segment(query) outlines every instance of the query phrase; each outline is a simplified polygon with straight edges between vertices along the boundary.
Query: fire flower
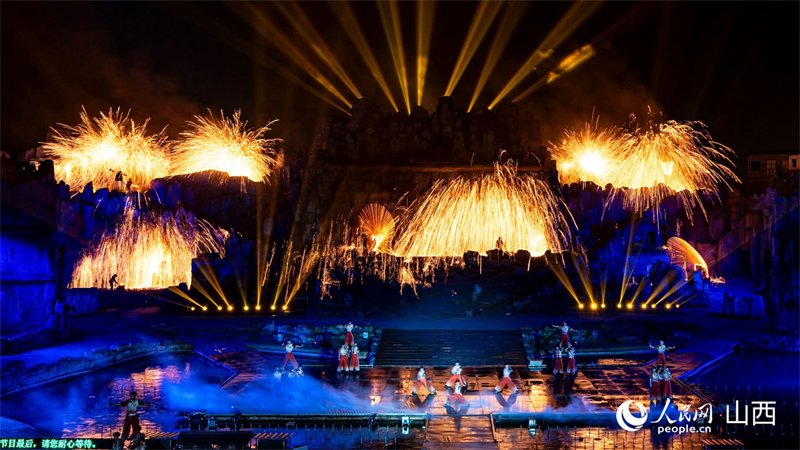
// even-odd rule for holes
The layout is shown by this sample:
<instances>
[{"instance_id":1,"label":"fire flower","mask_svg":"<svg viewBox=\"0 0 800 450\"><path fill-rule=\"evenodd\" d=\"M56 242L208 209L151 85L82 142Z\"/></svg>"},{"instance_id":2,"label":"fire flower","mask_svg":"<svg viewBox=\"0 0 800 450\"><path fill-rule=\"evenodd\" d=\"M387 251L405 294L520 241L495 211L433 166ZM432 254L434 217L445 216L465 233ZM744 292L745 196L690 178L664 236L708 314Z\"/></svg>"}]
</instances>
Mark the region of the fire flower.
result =
<instances>
[{"instance_id":1,"label":"fire flower","mask_svg":"<svg viewBox=\"0 0 800 450\"><path fill-rule=\"evenodd\" d=\"M210 118L195 116L195 122L188 122L189 129L181 133L183 140L176 142L173 149L173 158L172 175L178 175L213 170L224 172L231 176L243 176L253 181L267 181L273 167L276 163L274 147L281 139L267 139L263 137L266 132L271 130L270 126L277 121L269 122L266 126L255 129L246 129L247 123L240 120L241 111L236 111L231 118L225 118L223 111L217 120L209 110Z\"/></svg>"},{"instance_id":2,"label":"fire flower","mask_svg":"<svg viewBox=\"0 0 800 450\"><path fill-rule=\"evenodd\" d=\"M56 178L65 181L73 191L78 191L91 182L94 189L122 187L115 183L117 173L122 172L124 181L130 180L132 189L140 191L147 191L152 180L169 174L169 153L164 144L166 137L165 129L156 135L148 136L145 131L149 120L138 126L129 117L129 112L123 116L118 107L116 111L110 110L107 116L101 112L98 118L90 119L84 109L80 115L81 123L74 127L61 124L64 130L52 129L56 134L53 141L44 144L45 156L54 161Z\"/></svg>"},{"instance_id":3,"label":"fire flower","mask_svg":"<svg viewBox=\"0 0 800 450\"><path fill-rule=\"evenodd\" d=\"M626 208L638 211L659 207L663 200L676 194L682 202L687 213L691 217L692 208L699 206L705 214L699 195L703 191L718 199L720 186L724 185L730 189L729 180L740 182L732 169L731 157L735 155L729 148L713 141L703 123L667 121L655 124L651 121L646 131L636 126L628 130L616 128L601 129L587 124L580 132L565 131L565 135L560 145L552 145L552 155L560 164L560 182L567 184L579 181L591 181L600 186L611 184L616 190L613 195L621 195Z\"/></svg>"},{"instance_id":4,"label":"fire flower","mask_svg":"<svg viewBox=\"0 0 800 450\"><path fill-rule=\"evenodd\" d=\"M359 215L359 220L363 233L370 237L373 244L370 250L377 253L386 252L390 250L392 241L395 233L395 220L385 207L376 203L373 203L366 206Z\"/></svg>"},{"instance_id":5,"label":"fire flower","mask_svg":"<svg viewBox=\"0 0 800 450\"><path fill-rule=\"evenodd\" d=\"M532 256L542 255L548 250L559 253L568 247L569 222L563 212L566 208L545 183L529 175L518 175L515 164L496 164L494 173L476 178L458 177L448 182L440 180L434 184L427 195L411 208L408 216L404 218L402 231L395 243L394 252L400 257L426 257L461 256L468 251L484 252L495 247L498 237L502 237L507 251L528 250Z\"/></svg>"},{"instance_id":6,"label":"fire flower","mask_svg":"<svg viewBox=\"0 0 800 450\"><path fill-rule=\"evenodd\" d=\"M122 220L116 230L104 233L99 240L82 254L73 272L71 283L72 288L106 287L109 279L116 273L119 282L129 289L163 288L191 282L192 273L192 259L204 252L218 252L224 256L224 243L227 239L227 232L215 228L206 222L194 219L183 211L158 215L137 210L129 200L125 207Z\"/></svg>"},{"instance_id":7,"label":"fire flower","mask_svg":"<svg viewBox=\"0 0 800 450\"><path fill-rule=\"evenodd\" d=\"M691 274L698 269L703 269L703 278L709 278L708 268L707 264L697 250L684 240L678 237L673 237L667 240L667 246L670 259L670 264L683 268L687 279L689 279Z\"/></svg>"}]
</instances>

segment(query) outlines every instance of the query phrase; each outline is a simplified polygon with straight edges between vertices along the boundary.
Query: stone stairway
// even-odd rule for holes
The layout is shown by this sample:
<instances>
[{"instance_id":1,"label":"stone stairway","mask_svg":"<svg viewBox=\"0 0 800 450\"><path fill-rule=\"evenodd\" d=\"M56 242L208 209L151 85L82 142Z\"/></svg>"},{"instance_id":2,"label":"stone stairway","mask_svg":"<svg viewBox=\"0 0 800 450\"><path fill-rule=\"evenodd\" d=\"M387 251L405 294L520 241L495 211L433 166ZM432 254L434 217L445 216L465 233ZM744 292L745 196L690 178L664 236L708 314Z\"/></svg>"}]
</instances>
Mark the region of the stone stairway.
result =
<instances>
[{"instance_id":1,"label":"stone stairway","mask_svg":"<svg viewBox=\"0 0 800 450\"><path fill-rule=\"evenodd\" d=\"M407 330L385 329L378 352L375 365L387 367L449 367L458 360L462 366L473 367L490 366L499 367L505 364L520 365L527 365L527 359L523 346L520 331L510 330Z\"/></svg>"},{"instance_id":2,"label":"stone stairway","mask_svg":"<svg viewBox=\"0 0 800 450\"><path fill-rule=\"evenodd\" d=\"M425 441L423 449L428 450L448 450L497 449L491 422L489 415L435 415L430 417L425 432Z\"/></svg>"}]
</instances>

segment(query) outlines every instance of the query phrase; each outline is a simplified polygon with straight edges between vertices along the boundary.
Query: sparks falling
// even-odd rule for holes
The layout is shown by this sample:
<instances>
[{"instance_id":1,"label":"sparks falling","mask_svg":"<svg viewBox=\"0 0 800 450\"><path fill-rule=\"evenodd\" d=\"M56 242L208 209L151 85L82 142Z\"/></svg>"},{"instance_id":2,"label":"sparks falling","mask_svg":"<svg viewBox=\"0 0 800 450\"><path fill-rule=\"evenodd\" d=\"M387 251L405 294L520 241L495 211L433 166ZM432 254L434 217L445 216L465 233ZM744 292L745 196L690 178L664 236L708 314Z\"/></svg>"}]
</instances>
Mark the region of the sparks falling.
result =
<instances>
[{"instance_id":1,"label":"sparks falling","mask_svg":"<svg viewBox=\"0 0 800 450\"><path fill-rule=\"evenodd\" d=\"M372 244L370 251L378 253L390 251L395 232L395 222L393 217L384 206L374 203L366 206L359 215L360 226L363 233L367 235Z\"/></svg>"},{"instance_id":2,"label":"sparks falling","mask_svg":"<svg viewBox=\"0 0 800 450\"><path fill-rule=\"evenodd\" d=\"M110 278L116 273L119 283L130 289L164 288L190 282L192 277L192 259L201 253L216 252L224 255L227 232L215 228L204 221L195 219L183 211L160 215L139 211L129 201L125 207L122 220L116 230L104 233L96 244L89 247L80 258L73 272L71 284L72 288L106 287Z\"/></svg>"},{"instance_id":3,"label":"sparks falling","mask_svg":"<svg viewBox=\"0 0 800 450\"><path fill-rule=\"evenodd\" d=\"M269 122L266 126L255 129L247 129L247 122L241 122L241 110L235 112L231 118L226 118L221 111L219 120L210 113L210 117L195 116L195 122L188 122L189 130L181 133L183 139L174 145L172 175L185 174L213 170L224 172L231 176L243 176L255 182L267 181L276 162L275 144L282 142L280 138L268 139L263 136L271 130L270 126L277 121Z\"/></svg>"},{"instance_id":4,"label":"sparks falling","mask_svg":"<svg viewBox=\"0 0 800 450\"><path fill-rule=\"evenodd\" d=\"M684 240L678 237L671 237L667 242L668 251L670 259L670 264L683 268L686 279L690 279L693 272L699 269L703 270L703 277L708 278L709 276L707 263L693 246Z\"/></svg>"},{"instance_id":5,"label":"sparks falling","mask_svg":"<svg viewBox=\"0 0 800 450\"><path fill-rule=\"evenodd\" d=\"M729 148L713 141L704 124L697 122L685 122L667 121L662 123L650 122L646 131L636 126L628 130L613 128L600 129L597 124L587 125L579 132L566 131L561 144L552 144L552 155L560 164L560 181L565 184L580 181L591 181L600 186L611 184L616 190L613 195L621 195L625 207L632 210L641 211L659 207L665 198L678 195L691 219L692 208L698 207L706 214L699 195L702 191L719 200L720 185L730 189L729 181L740 182L733 171L731 157L735 155Z\"/></svg>"},{"instance_id":6,"label":"sparks falling","mask_svg":"<svg viewBox=\"0 0 800 450\"><path fill-rule=\"evenodd\" d=\"M515 164L495 164L495 172L473 179L460 177L448 182L441 180L435 183L427 194L417 205L413 205L394 247L396 255L407 257L461 257L466 251L476 251L483 254L488 250L495 248L498 237L502 237L507 251L528 250L532 256L542 255L548 250L559 253L568 247L569 222L563 212L566 208L545 183L529 175L517 175Z\"/></svg>"},{"instance_id":7,"label":"sparks falling","mask_svg":"<svg viewBox=\"0 0 800 450\"><path fill-rule=\"evenodd\" d=\"M169 152L165 145L166 134L164 130L155 135L148 135L146 129L149 119L139 126L129 116L129 112L123 116L119 108L115 111L111 109L107 115L100 112L100 116L91 120L84 109L80 115L81 123L74 127L61 124L63 130L53 129L55 136L53 141L44 144L45 156L54 161L56 178L63 181L70 186L73 191L78 191L91 182L95 190L102 188L125 190L125 183L130 179L131 190L143 192L149 189L151 180L169 175ZM122 172L123 182L118 181L117 172Z\"/></svg>"}]
</instances>

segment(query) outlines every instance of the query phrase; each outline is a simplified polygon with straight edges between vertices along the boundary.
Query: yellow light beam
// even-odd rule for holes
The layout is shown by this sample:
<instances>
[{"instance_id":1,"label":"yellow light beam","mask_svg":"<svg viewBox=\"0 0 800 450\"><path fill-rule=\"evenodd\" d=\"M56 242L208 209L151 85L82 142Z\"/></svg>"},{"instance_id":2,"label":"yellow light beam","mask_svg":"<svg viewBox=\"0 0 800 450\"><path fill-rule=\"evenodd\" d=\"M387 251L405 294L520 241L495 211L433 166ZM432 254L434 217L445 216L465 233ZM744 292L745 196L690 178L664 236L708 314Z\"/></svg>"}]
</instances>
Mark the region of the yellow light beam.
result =
<instances>
[{"instance_id":1,"label":"yellow light beam","mask_svg":"<svg viewBox=\"0 0 800 450\"><path fill-rule=\"evenodd\" d=\"M335 56L302 9L295 1L285 2L278 1L273 3L294 28L309 44L314 52L358 99L363 97Z\"/></svg>"},{"instance_id":2,"label":"yellow light beam","mask_svg":"<svg viewBox=\"0 0 800 450\"><path fill-rule=\"evenodd\" d=\"M212 287L220 297L227 306L231 306L226 297L213 270L208 266L202 265L197 267L205 277Z\"/></svg>"},{"instance_id":3,"label":"yellow light beam","mask_svg":"<svg viewBox=\"0 0 800 450\"><path fill-rule=\"evenodd\" d=\"M169 291L198 306L202 308L203 305L202 305L193 299L185 293L176 287L175 286L171 286L167 288ZM169 300L159 297L159 298L164 300L169 301Z\"/></svg>"},{"instance_id":4,"label":"yellow light beam","mask_svg":"<svg viewBox=\"0 0 800 450\"><path fill-rule=\"evenodd\" d=\"M417 105L422 105L425 79L427 69L429 52L436 4L434 1L422 0L417 0L416 16L417 34Z\"/></svg>"},{"instance_id":5,"label":"yellow light beam","mask_svg":"<svg viewBox=\"0 0 800 450\"><path fill-rule=\"evenodd\" d=\"M462 47L452 74L445 92L445 96L450 96L452 93L483 38L490 27L503 4L503 0L482 0L477 9Z\"/></svg>"},{"instance_id":6,"label":"yellow light beam","mask_svg":"<svg viewBox=\"0 0 800 450\"><path fill-rule=\"evenodd\" d=\"M260 9L251 4L246 4L249 13L245 18L249 20L256 30L272 42L275 46L295 63L302 68L315 80L349 108L352 108L352 103L343 96L336 88L321 72L314 64L310 62L303 52L299 50L289 38L275 26L275 25Z\"/></svg>"},{"instance_id":7,"label":"yellow light beam","mask_svg":"<svg viewBox=\"0 0 800 450\"><path fill-rule=\"evenodd\" d=\"M194 288L203 295L207 299L218 308L222 307L217 303L215 302L211 296L203 287L203 286L198 283L197 284L193 284L192 287Z\"/></svg>"},{"instance_id":8,"label":"yellow light beam","mask_svg":"<svg viewBox=\"0 0 800 450\"><path fill-rule=\"evenodd\" d=\"M484 86L493 72L498 61L524 13L528 3L515 1L508 3L501 18L500 24L492 42L489 52L485 61L477 84L470 103L468 111L472 110Z\"/></svg>"},{"instance_id":9,"label":"yellow light beam","mask_svg":"<svg viewBox=\"0 0 800 450\"><path fill-rule=\"evenodd\" d=\"M528 58L490 105L491 110L537 67L537 65L550 56L555 48L565 39L584 21L588 18L602 2L576 2L561 19L537 48L531 54Z\"/></svg>"},{"instance_id":10,"label":"yellow light beam","mask_svg":"<svg viewBox=\"0 0 800 450\"><path fill-rule=\"evenodd\" d=\"M517 103L544 85L549 85L563 75L573 70L586 61L595 55L595 51L589 43L571 53L562 60L554 71L543 77L533 85L515 97L513 101Z\"/></svg>"},{"instance_id":11,"label":"yellow light beam","mask_svg":"<svg viewBox=\"0 0 800 450\"><path fill-rule=\"evenodd\" d=\"M340 23L342 28L348 36L358 51L373 76L386 96L394 110L399 111L397 106L386 81L382 73L375 57L367 41L351 7L349 2L345 1L330 2L332 11L336 16Z\"/></svg>"},{"instance_id":12,"label":"yellow light beam","mask_svg":"<svg viewBox=\"0 0 800 450\"><path fill-rule=\"evenodd\" d=\"M561 266L557 261L550 261L549 258L546 258L546 262L551 270L556 276L562 284L568 291L579 306L581 303L568 277Z\"/></svg>"},{"instance_id":13,"label":"yellow light beam","mask_svg":"<svg viewBox=\"0 0 800 450\"><path fill-rule=\"evenodd\" d=\"M407 110L410 114L411 109L408 88L408 84L404 50L403 45L399 9L397 1L393 0L384 1L378 0L377 3L379 13L396 71Z\"/></svg>"}]
</instances>

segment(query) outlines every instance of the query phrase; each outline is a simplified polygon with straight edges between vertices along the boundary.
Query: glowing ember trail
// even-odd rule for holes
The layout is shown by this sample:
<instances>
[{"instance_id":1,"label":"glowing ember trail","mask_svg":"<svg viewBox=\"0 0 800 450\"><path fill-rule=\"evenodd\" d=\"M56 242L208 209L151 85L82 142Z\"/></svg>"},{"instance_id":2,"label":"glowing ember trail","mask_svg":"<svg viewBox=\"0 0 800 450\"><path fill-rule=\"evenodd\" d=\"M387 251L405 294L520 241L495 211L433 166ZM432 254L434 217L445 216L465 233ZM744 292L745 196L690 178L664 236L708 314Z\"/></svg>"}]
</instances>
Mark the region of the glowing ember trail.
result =
<instances>
[{"instance_id":1,"label":"glowing ember trail","mask_svg":"<svg viewBox=\"0 0 800 450\"><path fill-rule=\"evenodd\" d=\"M707 263L693 246L684 240L678 237L671 237L667 242L668 251L670 258L670 264L683 268L687 279L690 279L693 272L698 269L703 269L703 278L708 278L709 276Z\"/></svg>"},{"instance_id":2,"label":"glowing ember trail","mask_svg":"<svg viewBox=\"0 0 800 450\"><path fill-rule=\"evenodd\" d=\"M394 246L395 254L406 257L423 257L461 256L468 251L484 252L495 247L498 237L502 237L507 251L528 250L532 256L542 255L548 250L559 252L566 250L568 246L569 221L562 211L566 211L566 207L551 191L546 184L530 175L518 175L515 164L495 164L495 172L472 180L461 176L449 182L442 180L435 183L428 194L411 211Z\"/></svg>"},{"instance_id":3,"label":"glowing ember trail","mask_svg":"<svg viewBox=\"0 0 800 450\"><path fill-rule=\"evenodd\" d=\"M390 251L395 232L395 222L392 216L384 206L374 203L366 206L359 215L359 219L362 232L368 236L373 244L370 249L370 251L378 253Z\"/></svg>"},{"instance_id":4,"label":"glowing ember trail","mask_svg":"<svg viewBox=\"0 0 800 450\"><path fill-rule=\"evenodd\" d=\"M579 132L566 131L561 144L552 144L552 156L560 163L560 181L565 184L580 181L591 181L600 186L610 184L617 189L613 195L622 195L624 207L632 210L643 211L658 207L666 198L676 194L681 200L690 219L693 207L700 207L705 215L705 210L699 196L701 191L711 194L713 198L719 199L720 184L730 188L728 181L740 182L733 171L731 157L735 155L729 148L713 141L702 123L667 121L656 124L650 122L647 131L636 126L632 131L614 128L600 129L595 125L587 125Z\"/></svg>"},{"instance_id":5,"label":"glowing ember trail","mask_svg":"<svg viewBox=\"0 0 800 450\"><path fill-rule=\"evenodd\" d=\"M218 252L224 256L224 243L227 238L227 232L219 230L202 220L195 220L182 211L160 215L139 211L129 202L125 207L123 219L116 230L104 233L96 244L87 249L77 263L71 279L71 288L107 287L109 279L115 274L120 283L128 289L162 288L191 282L192 272L192 259L204 252Z\"/></svg>"},{"instance_id":6,"label":"glowing ember trail","mask_svg":"<svg viewBox=\"0 0 800 450\"><path fill-rule=\"evenodd\" d=\"M80 115L81 123L74 127L61 124L63 131L52 129L56 134L53 142L44 143L45 156L54 161L56 179L65 181L73 191L80 191L91 181L95 190L103 188L124 190L124 183L130 180L132 190L143 192L149 189L151 180L169 175L169 151L163 144L166 138L165 129L155 135L149 136L145 133L148 120L138 127L128 114L122 115L119 109L109 111L108 115L101 113L99 118L90 119L84 109ZM116 175L121 171L124 182L118 182Z\"/></svg>"},{"instance_id":7,"label":"glowing ember trail","mask_svg":"<svg viewBox=\"0 0 800 450\"><path fill-rule=\"evenodd\" d=\"M181 133L183 140L176 143L173 150L173 158L172 175L178 175L213 170L224 172L231 176L243 176L255 182L267 181L273 167L276 163L274 147L281 139L267 139L263 137L275 121L269 122L266 126L255 129L246 129L247 123L240 120L241 111L236 111L231 118L225 118L221 111L219 120L212 115L208 118L195 116L196 122L188 122L189 130Z\"/></svg>"}]
</instances>

